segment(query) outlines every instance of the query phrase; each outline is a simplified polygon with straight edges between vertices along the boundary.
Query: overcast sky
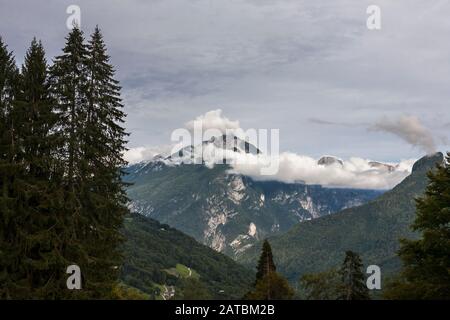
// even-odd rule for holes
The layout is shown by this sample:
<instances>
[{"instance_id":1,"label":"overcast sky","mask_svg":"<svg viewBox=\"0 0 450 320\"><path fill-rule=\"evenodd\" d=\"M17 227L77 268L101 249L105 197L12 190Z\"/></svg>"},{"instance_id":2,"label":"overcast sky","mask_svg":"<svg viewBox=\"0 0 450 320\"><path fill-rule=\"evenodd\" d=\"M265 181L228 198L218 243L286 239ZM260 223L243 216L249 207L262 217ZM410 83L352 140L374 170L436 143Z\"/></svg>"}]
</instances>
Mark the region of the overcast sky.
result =
<instances>
[{"instance_id":1,"label":"overcast sky","mask_svg":"<svg viewBox=\"0 0 450 320\"><path fill-rule=\"evenodd\" d=\"M81 28L89 35L97 23L102 30L118 77L123 87L122 92L128 115L126 125L130 135L129 147L150 147L169 144L171 131L211 110L221 109L227 119L238 120L242 128L280 128L280 149L316 157L328 153L344 158L356 156L386 161L417 158L433 149L444 151L450 149L450 3L446 0L346 0L340 1L318 0L134 0L122 1L0 0L0 34L21 63L23 55L33 36L43 40L49 60L61 51L66 33L67 5L76 4L81 7ZM366 8L370 3L381 6L381 30L368 30L366 26Z\"/></svg>"}]
</instances>

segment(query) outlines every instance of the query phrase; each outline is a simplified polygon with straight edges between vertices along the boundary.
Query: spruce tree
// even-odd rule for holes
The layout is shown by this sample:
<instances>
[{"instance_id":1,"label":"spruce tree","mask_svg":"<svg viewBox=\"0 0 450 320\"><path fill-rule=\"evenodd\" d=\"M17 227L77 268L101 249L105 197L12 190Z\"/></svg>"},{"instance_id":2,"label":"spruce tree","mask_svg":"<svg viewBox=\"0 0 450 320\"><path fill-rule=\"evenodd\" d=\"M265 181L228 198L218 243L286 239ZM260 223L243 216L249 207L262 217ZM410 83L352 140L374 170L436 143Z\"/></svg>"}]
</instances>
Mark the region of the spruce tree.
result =
<instances>
[{"instance_id":1,"label":"spruce tree","mask_svg":"<svg viewBox=\"0 0 450 320\"><path fill-rule=\"evenodd\" d=\"M421 233L421 237L417 240L401 240L399 255L403 263L403 268L399 278L394 281L385 293L385 297L391 299L450 299L450 153L447 153L444 163L438 165L436 170L428 172L429 183L425 193L421 198L416 200L417 214L411 229Z\"/></svg>"},{"instance_id":2,"label":"spruce tree","mask_svg":"<svg viewBox=\"0 0 450 320\"><path fill-rule=\"evenodd\" d=\"M360 256L356 253L351 251L347 251L344 261L339 272L341 277L342 283L342 291L340 299L347 300L366 300L370 299L368 289L365 282L365 277L362 269L363 265Z\"/></svg>"},{"instance_id":3,"label":"spruce tree","mask_svg":"<svg viewBox=\"0 0 450 320\"><path fill-rule=\"evenodd\" d=\"M122 181L123 167L127 164L123 159L127 134L122 126L125 118L120 96L120 87L118 81L114 79L114 69L110 62L100 30L97 26L88 44L88 57L87 112L82 145L83 155L81 171L83 181L82 198L83 209L90 226L85 243L92 261L86 274L87 285L92 287L101 297L107 295L118 280L122 258L119 248L123 240L120 232L124 216L128 211L126 204L128 200L124 191L125 185Z\"/></svg>"},{"instance_id":4,"label":"spruce tree","mask_svg":"<svg viewBox=\"0 0 450 320\"><path fill-rule=\"evenodd\" d=\"M12 298L14 295L12 288L17 280L20 280L15 271L20 268L20 257L18 254L18 248L20 245L17 240L18 236L17 220L15 219L16 211L19 200L16 193L17 189L15 184L17 175L20 169L16 163L17 147L17 141L14 105L17 94L18 72L13 55L7 48L0 36L0 214L0 298Z\"/></svg>"},{"instance_id":5,"label":"spruce tree","mask_svg":"<svg viewBox=\"0 0 450 320\"><path fill-rule=\"evenodd\" d=\"M60 251L66 262L66 267L72 264L79 265L83 277L82 290L62 290L61 297L66 298L88 298L95 295L95 291L91 290L85 286L86 278L91 260L85 242L88 236L91 226L82 205L83 181L82 171L84 154L83 149L84 133L87 116L87 93L88 77L87 66L88 52L82 32L79 28L74 27L66 38L66 43L62 54L54 59L54 63L50 70L50 85L52 97L55 101L57 118L56 127L58 128L56 137L57 145L55 149L57 156L55 180L59 180L60 187L59 216L59 223L65 226L60 232L59 237L61 242Z\"/></svg>"},{"instance_id":6,"label":"spruce tree","mask_svg":"<svg viewBox=\"0 0 450 320\"><path fill-rule=\"evenodd\" d=\"M248 293L245 297L245 299L254 300L287 300L292 299L295 293L292 287L291 287L286 279L276 272L271 272L258 281L255 286L255 289Z\"/></svg>"},{"instance_id":7,"label":"spruce tree","mask_svg":"<svg viewBox=\"0 0 450 320\"><path fill-rule=\"evenodd\" d=\"M256 279L254 285L254 289L245 295L243 299L258 300L277 300L290 299L294 296L294 291L290 286L287 280L276 272L276 267L273 260L272 250L270 245L266 238L263 243L262 251L258 263L257 268Z\"/></svg>"},{"instance_id":8,"label":"spruce tree","mask_svg":"<svg viewBox=\"0 0 450 320\"><path fill-rule=\"evenodd\" d=\"M258 261L256 277L255 284L259 280L263 278L267 275L271 273L276 271L276 267L273 260L272 250L270 244L267 239L265 241L264 239L261 255Z\"/></svg>"},{"instance_id":9,"label":"spruce tree","mask_svg":"<svg viewBox=\"0 0 450 320\"><path fill-rule=\"evenodd\" d=\"M60 206L56 205L59 193L58 173L55 169L57 156L55 152L56 144L55 124L57 119L54 110L55 106L50 94L47 63L45 57L45 52L41 42L33 39L25 57L21 72L20 85L20 91L15 105L17 110L20 125L17 130L20 147L20 164L23 169L17 183L21 195L20 206L16 213L16 219L22 222L18 226L24 244L19 248L22 259L21 268L25 274L26 281L22 285L27 288L28 298L57 298L65 287L65 273L66 261L59 251L60 241L60 231L66 227L59 216Z\"/></svg>"}]
</instances>

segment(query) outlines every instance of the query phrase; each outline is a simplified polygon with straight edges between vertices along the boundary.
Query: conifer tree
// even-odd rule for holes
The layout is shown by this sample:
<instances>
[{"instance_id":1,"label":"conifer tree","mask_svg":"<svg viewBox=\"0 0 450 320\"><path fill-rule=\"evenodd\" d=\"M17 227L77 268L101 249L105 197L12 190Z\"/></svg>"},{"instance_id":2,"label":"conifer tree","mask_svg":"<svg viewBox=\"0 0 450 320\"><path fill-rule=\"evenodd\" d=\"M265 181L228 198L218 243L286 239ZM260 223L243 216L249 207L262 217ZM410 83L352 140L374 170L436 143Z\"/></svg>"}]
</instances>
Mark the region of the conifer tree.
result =
<instances>
[{"instance_id":1,"label":"conifer tree","mask_svg":"<svg viewBox=\"0 0 450 320\"><path fill-rule=\"evenodd\" d=\"M122 109L119 84L114 78L114 70L110 63L100 31L97 27L88 45L84 43L83 33L76 27L68 34L62 55L55 58L53 66L48 70L44 50L40 42L33 40L25 58L20 76L11 53L0 39L0 291L0 298L113 298L122 261L119 249L122 239L120 232L124 215L128 212L126 205L127 201L122 180L122 169L126 164L122 158L126 134L122 126L125 115ZM66 290L66 269L71 263L79 266L83 276L83 290Z\"/></svg>"},{"instance_id":2,"label":"conifer tree","mask_svg":"<svg viewBox=\"0 0 450 320\"><path fill-rule=\"evenodd\" d=\"M56 100L59 119L58 124L61 144L59 152L61 159L64 163L66 168L65 176L69 187L74 191L80 183L80 175L81 160L83 157L81 146L83 140L85 124L87 117L87 93L88 75L87 66L88 52L82 32L78 27L74 27L67 37L65 46L63 49L63 54L55 58L54 63L50 70L51 77L50 78L53 96Z\"/></svg>"},{"instance_id":3,"label":"conifer tree","mask_svg":"<svg viewBox=\"0 0 450 320\"><path fill-rule=\"evenodd\" d=\"M425 194L416 201L417 213L412 229L421 233L420 240L401 240L401 247L399 251L399 255L403 262L403 268L399 278L394 281L385 293L385 297L391 299L450 299L450 153L447 153L444 163L438 165L437 169L428 173L429 182Z\"/></svg>"},{"instance_id":4,"label":"conifer tree","mask_svg":"<svg viewBox=\"0 0 450 320\"><path fill-rule=\"evenodd\" d=\"M127 199L121 177L124 164L122 153L125 149L125 132L122 126L125 115L121 109L120 86L114 78L114 70L110 63L100 31L97 27L88 44L84 44L82 32L78 28L74 28L69 35L62 56L56 58L52 73L53 88L59 105L59 122L62 143L60 151L64 165L66 193L64 200L64 206L71 219L70 225L73 233L69 256L74 263L80 266L83 276L83 288L84 297L107 298L116 284L120 272L121 258L119 247L122 240L120 232L124 216L128 211L126 205Z\"/></svg>"},{"instance_id":5,"label":"conifer tree","mask_svg":"<svg viewBox=\"0 0 450 320\"><path fill-rule=\"evenodd\" d=\"M72 264L76 264L80 267L83 277L82 290L65 290L60 294L65 298L90 298L96 293L85 286L89 265L91 260L85 242L88 236L91 226L82 205L83 182L82 170L83 162L83 144L85 133L85 126L87 118L87 93L88 77L87 66L88 52L82 32L78 27L74 27L66 38L66 42L62 54L54 59L54 63L50 70L50 84L52 97L55 101L56 105L57 123L56 149L57 159L55 169L55 179L59 180L61 187L59 218L59 222L65 227L60 232L59 238L61 242L60 251L66 262L66 267Z\"/></svg>"},{"instance_id":6,"label":"conifer tree","mask_svg":"<svg viewBox=\"0 0 450 320\"><path fill-rule=\"evenodd\" d=\"M287 280L276 272L276 267L273 261L272 251L269 243L266 238L263 244L261 255L258 261L256 279L254 285L254 289L245 295L243 299L258 300L281 300L290 299L294 296L294 291L290 286Z\"/></svg>"},{"instance_id":7,"label":"conifer tree","mask_svg":"<svg viewBox=\"0 0 450 320\"><path fill-rule=\"evenodd\" d=\"M118 279L122 258L119 249L122 239L120 231L124 216L128 211L126 204L128 200L124 191L125 185L122 181L121 177L123 173L122 169L126 164L122 156L125 149L125 138L127 134L122 126L125 116L120 96L120 87L118 81L114 79L114 69L109 61L102 35L97 26L88 44L88 58L87 111L82 148L83 156L81 170L83 182L82 199L82 205L90 225L95 227L90 228L86 240L86 246L93 261L90 265L87 276L91 286L99 293L103 292L102 297L110 292Z\"/></svg>"},{"instance_id":8,"label":"conifer tree","mask_svg":"<svg viewBox=\"0 0 450 320\"><path fill-rule=\"evenodd\" d=\"M60 186L57 180L56 161L56 140L55 130L56 118L54 102L51 98L48 77L48 68L43 45L34 38L25 56L21 72L20 85L20 91L15 105L17 110L19 127L17 132L20 149L20 164L23 169L17 183L21 195L20 206L16 212L16 221L21 221L19 227L23 243L19 249L19 253L22 258L21 268L25 274L23 284L29 296L21 296L21 298L55 298L60 296L61 290L65 288L65 273L66 261L58 249L61 244L59 234L66 226L61 221L59 214L60 206L56 205Z\"/></svg>"},{"instance_id":9,"label":"conifer tree","mask_svg":"<svg viewBox=\"0 0 450 320\"><path fill-rule=\"evenodd\" d=\"M347 300L366 300L370 299L368 289L365 282L365 278L364 274L362 270L363 266L360 256L356 253L351 251L347 251L344 261L339 272L341 277L342 283L342 291L340 299Z\"/></svg>"},{"instance_id":10,"label":"conifer tree","mask_svg":"<svg viewBox=\"0 0 450 320\"><path fill-rule=\"evenodd\" d=\"M273 259L272 251L271 247L269 243L266 238L263 243L262 252L260 257L258 261L256 277L255 283L259 280L261 279L268 274L276 271L276 268Z\"/></svg>"},{"instance_id":11,"label":"conifer tree","mask_svg":"<svg viewBox=\"0 0 450 320\"><path fill-rule=\"evenodd\" d=\"M14 106L15 99L17 94L18 70L12 53L8 51L7 47L0 37L0 210L1 214L0 221L0 298L12 298L14 294L12 287L19 278L14 273L20 266L20 257L17 253L17 249L19 245L17 241L18 235L18 230L16 226L15 214L18 202L15 185L17 174L19 169L16 163L17 145L16 129Z\"/></svg>"},{"instance_id":12,"label":"conifer tree","mask_svg":"<svg viewBox=\"0 0 450 320\"><path fill-rule=\"evenodd\" d=\"M248 293L245 297L245 299L254 300L287 300L292 299L295 293L292 287L291 287L286 279L276 272L273 272L266 275L256 283L255 289Z\"/></svg>"}]
</instances>

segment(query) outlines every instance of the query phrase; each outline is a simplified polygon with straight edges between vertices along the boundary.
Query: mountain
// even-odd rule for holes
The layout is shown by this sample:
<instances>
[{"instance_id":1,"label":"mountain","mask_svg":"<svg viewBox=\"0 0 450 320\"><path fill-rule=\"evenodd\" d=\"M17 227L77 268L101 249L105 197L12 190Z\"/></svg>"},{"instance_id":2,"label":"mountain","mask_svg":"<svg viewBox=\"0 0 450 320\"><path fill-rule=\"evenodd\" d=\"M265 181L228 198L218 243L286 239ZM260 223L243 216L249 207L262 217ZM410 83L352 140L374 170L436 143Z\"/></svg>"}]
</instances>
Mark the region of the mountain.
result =
<instances>
[{"instance_id":1,"label":"mountain","mask_svg":"<svg viewBox=\"0 0 450 320\"><path fill-rule=\"evenodd\" d=\"M423 193L428 182L426 174L438 163L443 163L443 153L437 153L419 160L413 165L412 173L393 189L385 193L376 199L357 207L349 208L335 214L300 223L284 234L270 238L276 264L279 271L290 279L293 283L297 283L299 278L302 274L319 272L340 265L347 249L360 253L365 264L375 264L381 267L382 275L388 275L398 270L400 263L396 255L399 245L399 238L413 238L418 236L409 229L415 217L415 198ZM259 253L260 243L249 249L238 258L242 264L253 265Z\"/></svg>"},{"instance_id":2,"label":"mountain","mask_svg":"<svg viewBox=\"0 0 450 320\"><path fill-rule=\"evenodd\" d=\"M213 299L237 299L242 297L248 289L254 279L254 274L228 257L200 244L190 237L173 228L137 214L132 214L125 219L124 228L124 235L127 240L124 246L125 261L123 269L122 280L127 286L133 287L157 299L173 297L183 286L184 282L192 279L196 280L195 284L203 286Z\"/></svg>"},{"instance_id":3,"label":"mountain","mask_svg":"<svg viewBox=\"0 0 450 320\"><path fill-rule=\"evenodd\" d=\"M233 153L240 154L249 154L256 155L262 152L254 145L234 135L227 135L223 134L222 136L214 136L195 146L191 145L184 147L167 157L159 156L158 160L167 164L203 164L213 162L219 160L223 160L223 163L226 163L227 156ZM217 157L222 157L218 159Z\"/></svg>"},{"instance_id":4,"label":"mountain","mask_svg":"<svg viewBox=\"0 0 450 320\"><path fill-rule=\"evenodd\" d=\"M265 237L286 231L299 222L313 219L364 203L380 195L382 191L335 188L325 188L318 185L306 185L302 183L287 183L272 181L257 181L243 175L230 173L228 164L219 164L212 167L201 164L201 158L198 165L191 164L192 160L203 154L196 148L192 146L181 149L177 154L166 157L159 157L151 161L128 166L125 181L131 183L126 192L131 200L130 208L134 211L167 224L193 237L200 242L216 250L234 257L240 254ZM258 153L259 149L241 140L224 136L220 139L212 139L204 142L204 146L223 146L227 151L251 153Z\"/></svg>"}]
</instances>

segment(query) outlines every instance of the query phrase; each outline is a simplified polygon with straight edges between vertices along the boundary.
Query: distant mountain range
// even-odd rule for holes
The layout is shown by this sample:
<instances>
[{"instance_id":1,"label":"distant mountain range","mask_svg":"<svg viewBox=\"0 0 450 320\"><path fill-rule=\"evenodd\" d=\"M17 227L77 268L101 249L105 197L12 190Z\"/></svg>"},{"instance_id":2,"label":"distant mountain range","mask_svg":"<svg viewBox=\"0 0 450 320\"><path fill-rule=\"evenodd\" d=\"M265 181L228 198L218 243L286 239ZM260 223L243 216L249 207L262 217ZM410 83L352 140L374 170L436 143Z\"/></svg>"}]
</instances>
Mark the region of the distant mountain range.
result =
<instances>
[{"instance_id":1,"label":"distant mountain range","mask_svg":"<svg viewBox=\"0 0 450 320\"><path fill-rule=\"evenodd\" d=\"M193 237L198 241L216 250L235 257L247 250L254 244L265 237L285 232L298 223L334 213L340 210L360 205L379 196L384 191L337 188L327 188L317 185L308 185L301 183L286 183L274 181L258 181L246 176L229 172L230 167L225 164L210 167L201 164L208 146L220 147L230 152L259 154L259 149L248 143L235 137L222 136L203 142L202 154L193 146L183 148L175 154L157 157L151 161L139 163L125 168L128 174L124 179L132 184L128 189L128 195L132 201L130 205L131 210L169 225ZM340 162L328 156L319 160L324 165L333 165ZM193 159L197 161L201 165L192 165Z\"/></svg>"},{"instance_id":2,"label":"distant mountain range","mask_svg":"<svg viewBox=\"0 0 450 320\"><path fill-rule=\"evenodd\" d=\"M399 247L399 238L414 238L418 236L409 229L415 217L415 198L423 193L428 182L427 172L443 161L443 153L437 153L430 156L426 156L416 162L413 167L412 173L393 189L385 193L376 199L360 206L347 209L337 213L297 224L285 234L274 236L269 239L273 249L275 261L279 271L288 277L292 283L298 283L298 279L302 274L319 272L339 265L343 261L345 250L352 250L361 254L365 264L375 264L381 267L384 276L399 270L400 262L396 254ZM259 253L260 242L238 257L239 262L250 266L254 265Z\"/></svg>"}]
</instances>

